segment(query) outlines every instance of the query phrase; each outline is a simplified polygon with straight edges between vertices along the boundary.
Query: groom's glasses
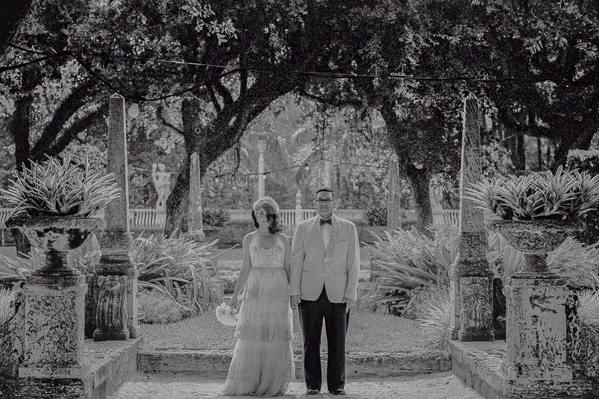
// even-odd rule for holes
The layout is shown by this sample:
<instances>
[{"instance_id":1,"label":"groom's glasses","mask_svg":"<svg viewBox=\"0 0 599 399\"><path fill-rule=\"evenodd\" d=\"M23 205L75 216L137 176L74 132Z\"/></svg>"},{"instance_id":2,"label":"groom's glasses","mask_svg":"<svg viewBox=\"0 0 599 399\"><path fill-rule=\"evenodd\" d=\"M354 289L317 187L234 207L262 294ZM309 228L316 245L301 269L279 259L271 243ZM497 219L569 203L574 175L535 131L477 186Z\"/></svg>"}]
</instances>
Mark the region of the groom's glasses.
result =
<instances>
[{"instance_id":1,"label":"groom's glasses","mask_svg":"<svg viewBox=\"0 0 599 399\"><path fill-rule=\"evenodd\" d=\"M314 201L321 203L325 203L335 201L332 199L317 199Z\"/></svg>"}]
</instances>

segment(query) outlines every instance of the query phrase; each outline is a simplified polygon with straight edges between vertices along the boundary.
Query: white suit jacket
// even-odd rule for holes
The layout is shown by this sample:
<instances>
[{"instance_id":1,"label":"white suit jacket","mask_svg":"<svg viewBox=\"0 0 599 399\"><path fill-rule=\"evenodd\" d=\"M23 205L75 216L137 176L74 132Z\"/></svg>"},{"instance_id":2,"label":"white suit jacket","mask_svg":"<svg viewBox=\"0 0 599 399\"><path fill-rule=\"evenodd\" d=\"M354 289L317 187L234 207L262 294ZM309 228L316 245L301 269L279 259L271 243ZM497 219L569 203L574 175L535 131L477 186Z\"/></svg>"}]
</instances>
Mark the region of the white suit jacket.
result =
<instances>
[{"instance_id":1,"label":"white suit jacket","mask_svg":"<svg viewBox=\"0 0 599 399\"><path fill-rule=\"evenodd\" d=\"M324 285L329 300L334 303L341 303L345 301L344 296L357 301L357 290L360 261L359 245L356 227L352 222L333 215L333 226L328 247L325 251L319 216L314 217L300 223L297 227L293 238L291 260L290 295L300 295L301 299L313 301L319 298Z\"/></svg>"}]
</instances>

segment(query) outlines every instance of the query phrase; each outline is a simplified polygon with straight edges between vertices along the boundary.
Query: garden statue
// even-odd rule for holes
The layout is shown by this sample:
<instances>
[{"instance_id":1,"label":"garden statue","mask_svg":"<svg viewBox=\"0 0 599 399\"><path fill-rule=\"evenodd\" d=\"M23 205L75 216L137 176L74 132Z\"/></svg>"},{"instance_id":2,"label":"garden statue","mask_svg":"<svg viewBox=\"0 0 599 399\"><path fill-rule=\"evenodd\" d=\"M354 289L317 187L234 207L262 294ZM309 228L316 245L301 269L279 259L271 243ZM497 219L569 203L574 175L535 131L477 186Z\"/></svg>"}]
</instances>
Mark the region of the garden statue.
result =
<instances>
[{"instance_id":1,"label":"garden statue","mask_svg":"<svg viewBox=\"0 0 599 399\"><path fill-rule=\"evenodd\" d=\"M152 166L152 178L158 197L156 204L156 209L159 211L165 211L166 207L166 202L170 194L171 189L171 185L170 178L171 174L170 172L166 172L166 168L164 164L158 164L154 163Z\"/></svg>"}]
</instances>

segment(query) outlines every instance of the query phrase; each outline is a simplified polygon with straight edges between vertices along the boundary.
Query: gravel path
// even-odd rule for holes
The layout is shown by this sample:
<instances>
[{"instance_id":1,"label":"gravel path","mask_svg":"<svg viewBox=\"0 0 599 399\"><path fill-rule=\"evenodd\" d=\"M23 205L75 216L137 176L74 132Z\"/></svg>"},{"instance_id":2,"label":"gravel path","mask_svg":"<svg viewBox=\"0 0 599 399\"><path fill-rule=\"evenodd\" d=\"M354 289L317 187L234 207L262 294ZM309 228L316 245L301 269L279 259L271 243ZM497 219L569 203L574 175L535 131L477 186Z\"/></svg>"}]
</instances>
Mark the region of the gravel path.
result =
<instances>
[{"instance_id":1,"label":"gravel path","mask_svg":"<svg viewBox=\"0 0 599 399\"><path fill-rule=\"evenodd\" d=\"M397 377L367 377L349 381L346 385L347 399L479 399L484 398L473 390L465 386L450 372L444 372L424 375ZM227 398L220 395L224 384L224 378L204 378L201 382L197 376L151 374L143 374L139 373L130 381L124 384L116 394L106 399L156 399ZM305 391L304 381L295 381L290 384L289 392L280 398L303 398ZM333 398L334 396L327 393L323 393L313 398ZM238 398L252 398L250 395Z\"/></svg>"}]
</instances>

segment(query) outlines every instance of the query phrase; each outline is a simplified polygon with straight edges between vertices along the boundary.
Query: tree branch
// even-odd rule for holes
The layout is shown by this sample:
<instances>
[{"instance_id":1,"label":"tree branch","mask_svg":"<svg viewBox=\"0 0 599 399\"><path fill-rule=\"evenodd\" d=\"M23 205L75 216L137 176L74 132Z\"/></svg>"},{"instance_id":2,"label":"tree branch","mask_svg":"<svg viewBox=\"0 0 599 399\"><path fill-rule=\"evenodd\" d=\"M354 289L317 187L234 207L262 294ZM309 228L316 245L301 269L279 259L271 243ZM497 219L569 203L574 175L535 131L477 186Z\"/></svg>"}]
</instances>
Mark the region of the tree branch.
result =
<instances>
[{"instance_id":1,"label":"tree branch","mask_svg":"<svg viewBox=\"0 0 599 399\"><path fill-rule=\"evenodd\" d=\"M109 106L106 101L103 105L96 110L77 120L64 130L62 135L56 141L46 152L47 155L52 156L56 156L62 152L77 136L80 133L97 123L102 122L108 111ZM32 154L32 158L38 155L36 154Z\"/></svg>"}]
</instances>

